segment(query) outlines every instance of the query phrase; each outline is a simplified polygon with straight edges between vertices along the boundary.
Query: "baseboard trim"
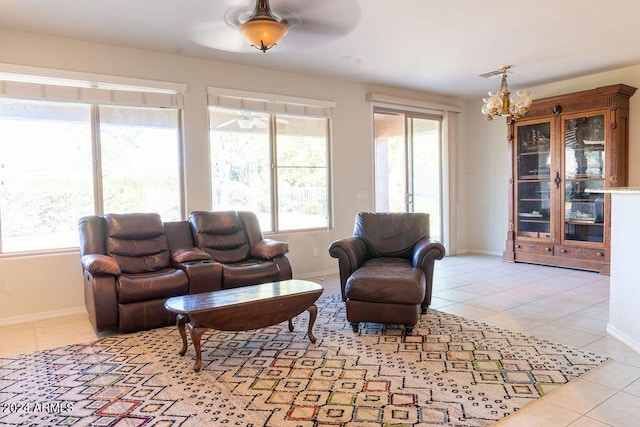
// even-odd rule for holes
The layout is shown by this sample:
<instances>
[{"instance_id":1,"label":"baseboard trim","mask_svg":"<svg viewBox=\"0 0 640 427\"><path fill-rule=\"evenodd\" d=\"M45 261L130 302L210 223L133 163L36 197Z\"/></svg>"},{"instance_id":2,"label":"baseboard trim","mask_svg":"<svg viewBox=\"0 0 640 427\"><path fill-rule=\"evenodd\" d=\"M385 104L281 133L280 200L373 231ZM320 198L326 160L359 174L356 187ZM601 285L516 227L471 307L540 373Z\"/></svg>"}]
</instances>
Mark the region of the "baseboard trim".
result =
<instances>
[{"instance_id":1,"label":"baseboard trim","mask_svg":"<svg viewBox=\"0 0 640 427\"><path fill-rule=\"evenodd\" d=\"M630 337L626 334L620 331L615 327L608 322L606 329L607 333L635 351L635 352L640 353L640 342Z\"/></svg>"},{"instance_id":2,"label":"baseboard trim","mask_svg":"<svg viewBox=\"0 0 640 427\"><path fill-rule=\"evenodd\" d=\"M49 319L57 317L86 313L86 310L84 306L78 306L71 308L41 312L18 316L0 318L0 326L5 326Z\"/></svg>"},{"instance_id":3,"label":"baseboard trim","mask_svg":"<svg viewBox=\"0 0 640 427\"><path fill-rule=\"evenodd\" d=\"M308 279L315 279L322 278L325 276L336 276L340 273L338 271L334 269L330 269L330 270L319 271L315 272L310 272L298 275L299 274L295 274L295 279L307 280Z\"/></svg>"}]
</instances>

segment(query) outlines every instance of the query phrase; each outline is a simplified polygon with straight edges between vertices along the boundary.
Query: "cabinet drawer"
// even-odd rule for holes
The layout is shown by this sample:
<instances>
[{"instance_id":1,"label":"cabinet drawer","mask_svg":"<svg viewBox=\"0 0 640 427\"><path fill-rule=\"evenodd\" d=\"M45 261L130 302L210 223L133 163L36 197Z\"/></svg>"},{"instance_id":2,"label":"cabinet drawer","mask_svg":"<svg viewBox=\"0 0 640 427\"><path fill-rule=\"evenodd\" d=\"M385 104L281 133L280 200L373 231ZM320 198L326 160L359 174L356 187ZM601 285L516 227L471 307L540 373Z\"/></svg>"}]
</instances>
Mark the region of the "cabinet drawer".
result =
<instances>
[{"instance_id":1,"label":"cabinet drawer","mask_svg":"<svg viewBox=\"0 0 640 427\"><path fill-rule=\"evenodd\" d=\"M516 252L523 252L536 254L547 255L554 255L554 246L549 244L540 243L520 242L516 242L515 245Z\"/></svg>"},{"instance_id":2,"label":"cabinet drawer","mask_svg":"<svg viewBox=\"0 0 640 427\"><path fill-rule=\"evenodd\" d=\"M579 258L583 259L592 260L603 261L608 260L608 252L604 249L584 248L568 246L557 246L555 249L555 255L560 257L575 258Z\"/></svg>"}]
</instances>

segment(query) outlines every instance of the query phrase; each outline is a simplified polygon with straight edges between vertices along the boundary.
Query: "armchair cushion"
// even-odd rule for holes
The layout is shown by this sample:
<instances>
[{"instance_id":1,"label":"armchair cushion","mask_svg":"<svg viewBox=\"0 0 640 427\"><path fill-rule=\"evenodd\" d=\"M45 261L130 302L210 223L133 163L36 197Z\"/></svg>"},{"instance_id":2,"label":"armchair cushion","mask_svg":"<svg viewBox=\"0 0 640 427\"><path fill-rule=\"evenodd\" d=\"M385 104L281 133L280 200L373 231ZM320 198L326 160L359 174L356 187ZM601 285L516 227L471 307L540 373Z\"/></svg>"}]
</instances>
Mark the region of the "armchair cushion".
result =
<instances>
[{"instance_id":1,"label":"armchair cushion","mask_svg":"<svg viewBox=\"0 0 640 427\"><path fill-rule=\"evenodd\" d=\"M256 243L250 248L250 255L255 258L264 259L272 259L278 256L288 253L289 249L287 243L274 240L270 239L264 239Z\"/></svg>"},{"instance_id":2,"label":"armchair cushion","mask_svg":"<svg viewBox=\"0 0 640 427\"><path fill-rule=\"evenodd\" d=\"M429 223L427 214L379 213L371 213L361 212L356 217L354 236L359 237L366 243L369 258L384 257L395 257L408 258L412 256L414 246L419 240L429 237Z\"/></svg>"},{"instance_id":3,"label":"armchair cushion","mask_svg":"<svg viewBox=\"0 0 640 427\"><path fill-rule=\"evenodd\" d=\"M82 256L81 261L83 268L93 275L121 275L121 270L115 259L109 256L100 254L89 254Z\"/></svg>"}]
</instances>

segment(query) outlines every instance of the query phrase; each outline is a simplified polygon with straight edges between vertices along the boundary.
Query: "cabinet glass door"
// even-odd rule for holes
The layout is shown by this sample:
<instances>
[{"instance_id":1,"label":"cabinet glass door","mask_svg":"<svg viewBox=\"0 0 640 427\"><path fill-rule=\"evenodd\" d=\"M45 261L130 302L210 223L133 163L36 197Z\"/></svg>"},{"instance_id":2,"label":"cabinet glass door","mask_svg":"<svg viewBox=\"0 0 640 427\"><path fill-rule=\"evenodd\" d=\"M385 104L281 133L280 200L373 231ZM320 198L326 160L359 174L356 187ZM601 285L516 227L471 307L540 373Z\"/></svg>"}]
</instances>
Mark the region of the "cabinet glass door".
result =
<instances>
[{"instance_id":1,"label":"cabinet glass door","mask_svg":"<svg viewBox=\"0 0 640 427\"><path fill-rule=\"evenodd\" d=\"M564 240L603 243L604 239L604 194L584 192L587 189L604 189L605 181L605 118L604 114L590 116L566 119L564 123Z\"/></svg>"},{"instance_id":2,"label":"cabinet glass door","mask_svg":"<svg viewBox=\"0 0 640 427\"><path fill-rule=\"evenodd\" d=\"M517 171L517 215L516 230L517 236L544 239L551 239L551 176L550 172L551 160L551 122L544 122L535 124L517 126L516 141Z\"/></svg>"}]
</instances>

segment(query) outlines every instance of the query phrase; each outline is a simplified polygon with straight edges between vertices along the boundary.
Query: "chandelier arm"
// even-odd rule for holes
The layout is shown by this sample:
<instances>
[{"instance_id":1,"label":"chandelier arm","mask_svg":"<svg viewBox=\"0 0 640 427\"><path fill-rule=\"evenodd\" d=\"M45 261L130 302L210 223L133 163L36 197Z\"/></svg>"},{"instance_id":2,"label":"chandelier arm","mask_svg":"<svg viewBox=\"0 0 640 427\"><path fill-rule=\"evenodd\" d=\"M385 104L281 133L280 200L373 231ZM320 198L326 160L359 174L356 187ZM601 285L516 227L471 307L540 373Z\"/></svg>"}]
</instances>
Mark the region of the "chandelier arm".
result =
<instances>
[{"instance_id":1,"label":"chandelier arm","mask_svg":"<svg viewBox=\"0 0 640 427\"><path fill-rule=\"evenodd\" d=\"M526 114L531 104L531 100L529 96L530 91L517 91L517 97L511 98L507 80L507 70L511 66L503 66L501 83L499 92L489 92L490 97L483 99L483 103L482 112L485 116L485 120L491 120L496 117L502 116L516 120L520 118Z\"/></svg>"}]
</instances>

